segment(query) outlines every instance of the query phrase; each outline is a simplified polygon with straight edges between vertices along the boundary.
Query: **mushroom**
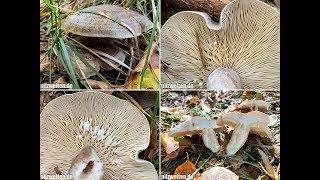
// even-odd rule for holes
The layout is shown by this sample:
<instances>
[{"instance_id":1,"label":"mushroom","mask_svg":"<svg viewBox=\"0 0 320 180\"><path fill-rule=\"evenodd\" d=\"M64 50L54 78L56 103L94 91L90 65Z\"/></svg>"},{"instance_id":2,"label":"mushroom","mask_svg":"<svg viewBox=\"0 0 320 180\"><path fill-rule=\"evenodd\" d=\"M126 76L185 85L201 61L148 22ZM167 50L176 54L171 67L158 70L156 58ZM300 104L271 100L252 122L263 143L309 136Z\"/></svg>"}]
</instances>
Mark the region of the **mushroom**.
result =
<instances>
[{"instance_id":1,"label":"mushroom","mask_svg":"<svg viewBox=\"0 0 320 180\"><path fill-rule=\"evenodd\" d=\"M148 147L150 139L150 127L145 115L129 102L101 92L79 92L77 93L63 95L49 102L42 111L40 115L40 174L54 174L58 171L62 174L69 174L76 180L124 179L141 180L154 180L158 179L156 171L152 163L138 158L138 153Z\"/></svg>"},{"instance_id":2,"label":"mushroom","mask_svg":"<svg viewBox=\"0 0 320 180\"><path fill-rule=\"evenodd\" d=\"M95 75L95 72L90 69L87 65L80 60L80 59L70 47L71 46L66 45L66 49L70 58L70 59L73 63L77 72L79 75L81 79L85 79ZM88 63L98 71L99 71L100 67L100 64L98 58L97 58L93 55L92 54L81 49L79 49L79 52L83 54ZM60 60L57 62L57 66L60 72L65 73L66 73L66 71L62 64L61 62L60 64L61 59L62 58L58 56L57 60Z\"/></svg>"},{"instance_id":3,"label":"mushroom","mask_svg":"<svg viewBox=\"0 0 320 180\"><path fill-rule=\"evenodd\" d=\"M217 126L216 121L210 120L209 119L198 116L196 116L191 119L184 122L169 130L169 134L168 135L172 137L177 136L181 136L197 134L202 134L202 138L205 145L208 148L214 153L219 151L220 147L219 143L218 142L217 137L214 130L215 128L219 128L219 126Z\"/></svg>"},{"instance_id":4,"label":"mushroom","mask_svg":"<svg viewBox=\"0 0 320 180\"><path fill-rule=\"evenodd\" d=\"M77 35L91 37L104 37L115 38L119 39L132 38L140 35L144 32L146 32L153 27L152 23L147 17L135 12L119 6L106 4L105 5L101 5L89 7L82 10L66 17L62 24L62 28L67 32L70 32ZM104 15L98 15L93 12L102 13Z\"/></svg>"},{"instance_id":5,"label":"mushroom","mask_svg":"<svg viewBox=\"0 0 320 180\"><path fill-rule=\"evenodd\" d=\"M272 135L271 131L268 126L269 120L269 116L266 114L262 112L258 111L251 111L247 113L243 113L235 111L234 112L230 112L220 115L217 121L217 125L221 126L226 125L231 127L235 129L234 130L231 138L228 144L226 149L227 155L234 155L245 143L250 132L251 133L255 134L272 139Z\"/></svg>"},{"instance_id":6,"label":"mushroom","mask_svg":"<svg viewBox=\"0 0 320 180\"><path fill-rule=\"evenodd\" d=\"M280 75L280 35L279 31L280 25L280 15L278 11L272 7L258 0L234 0L226 6L222 11L219 23L214 22L207 13L192 11L186 11L180 12L172 16L163 26L161 32L161 41L160 56L163 63L162 70L161 79L163 83L176 84L193 84L193 88L206 88L216 90L245 89L279 89Z\"/></svg>"},{"instance_id":7,"label":"mushroom","mask_svg":"<svg viewBox=\"0 0 320 180\"><path fill-rule=\"evenodd\" d=\"M239 104L235 105L232 105L227 108L225 112L237 111L246 112L252 111L255 110L260 111L265 113L269 111L270 105L270 104L262 100L254 100L256 99L250 100L247 99L245 100Z\"/></svg>"},{"instance_id":8,"label":"mushroom","mask_svg":"<svg viewBox=\"0 0 320 180\"><path fill-rule=\"evenodd\" d=\"M224 167L220 167L216 166L218 167L213 167L207 170L203 173L201 175L199 179L202 180L237 180L240 178L237 175L228 169Z\"/></svg>"},{"instance_id":9,"label":"mushroom","mask_svg":"<svg viewBox=\"0 0 320 180\"><path fill-rule=\"evenodd\" d=\"M111 38L115 38L119 39L130 38L138 36L152 28L153 24L147 17L135 12L119 6L111 5L99 5L86 8L78 12L73 13L65 18L62 23L62 29L69 33L72 33L77 35L84 36L81 43L85 44L87 40L91 42L94 37L103 38L108 38L109 43L105 43L97 49L92 49L96 53L107 58L102 60L106 63L101 63L101 59L91 54L87 51L82 53L88 57L89 62L100 62L102 69L110 70L114 67L118 67L120 63L125 66L124 61L126 56L123 50L118 47L114 46ZM83 73L85 79L95 74L90 68L79 62L81 67L79 68ZM105 61L113 57L119 61L118 63ZM78 59L73 61L78 63ZM76 59L78 57L72 57ZM98 39L95 39L96 42ZM98 67L94 67L98 69Z\"/></svg>"},{"instance_id":10,"label":"mushroom","mask_svg":"<svg viewBox=\"0 0 320 180\"><path fill-rule=\"evenodd\" d=\"M89 59L97 59L96 61L100 62L101 67L106 70L111 70L114 68L105 61L110 61L113 65L117 67L122 63L125 61L126 55L124 51L120 48L114 44L113 40L109 38L104 38L86 37L80 36L74 39L86 47L87 47L92 51L93 51L104 58L106 59L103 59L97 57L97 56L92 54L88 49L80 48L80 52L81 50L85 55L87 54L91 54L90 55L86 55L92 58ZM112 57L120 61L121 62L116 62L112 59L109 58ZM101 63L102 60L105 63Z\"/></svg>"}]
</instances>

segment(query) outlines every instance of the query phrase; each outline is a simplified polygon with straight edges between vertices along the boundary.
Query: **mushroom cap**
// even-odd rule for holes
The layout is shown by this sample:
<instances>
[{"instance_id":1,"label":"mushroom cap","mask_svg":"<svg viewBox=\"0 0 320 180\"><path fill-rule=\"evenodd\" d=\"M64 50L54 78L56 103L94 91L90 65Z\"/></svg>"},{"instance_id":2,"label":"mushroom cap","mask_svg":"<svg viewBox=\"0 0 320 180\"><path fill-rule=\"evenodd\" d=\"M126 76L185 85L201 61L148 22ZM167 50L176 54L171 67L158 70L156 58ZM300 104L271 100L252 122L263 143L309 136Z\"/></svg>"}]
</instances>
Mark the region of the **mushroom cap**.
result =
<instances>
[{"instance_id":1,"label":"mushroom cap","mask_svg":"<svg viewBox=\"0 0 320 180\"><path fill-rule=\"evenodd\" d=\"M105 5L101 5L89 7L82 10L83 11L93 11L97 12L102 13L114 20L96 14L83 12L77 12L66 17L62 24L62 28L66 31L75 34L83 36L94 37L106 37L122 39L126 38L130 38L138 36L152 28L153 24L147 17L140 14L131 10L119 6L106 4ZM122 22L131 28L134 34L127 28L115 22L116 21Z\"/></svg>"},{"instance_id":2,"label":"mushroom cap","mask_svg":"<svg viewBox=\"0 0 320 180\"><path fill-rule=\"evenodd\" d=\"M102 160L104 168L104 179L134 179L157 180L157 173L152 163L144 160L138 159L138 153L148 147L150 138L150 129L149 124L145 116L133 105L129 102L101 92L79 92L74 94L63 95L49 102L43 110L40 115L41 128L40 133L40 170L41 174L55 174L53 170L57 167L63 174L67 174L75 157L86 147L93 147L101 160Z\"/></svg>"},{"instance_id":3,"label":"mushroom cap","mask_svg":"<svg viewBox=\"0 0 320 180\"><path fill-rule=\"evenodd\" d=\"M217 121L217 125L227 125L233 128L234 128L239 124L244 124L250 128L250 132L265 137L272 138L272 135L270 130L268 127L270 120L268 115L262 112L258 111L252 111L245 113L243 113L236 111L232 112L228 112L220 116Z\"/></svg>"},{"instance_id":4,"label":"mushroom cap","mask_svg":"<svg viewBox=\"0 0 320 180\"><path fill-rule=\"evenodd\" d=\"M197 134L203 131L204 129L209 128L213 129L214 128L218 128L217 122L214 120L210 120L206 118L198 116L196 116L189 120L185 121L174 127L170 129L168 135L171 136L181 136Z\"/></svg>"},{"instance_id":5,"label":"mushroom cap","mask_svg":"<svg viewBox=\"0 0 320 180\"><path fill-rule=\"evenodd\" d=\"M205 171L205 172L201 174L201 180L237 180L240 178L237 175L228 169L224 167L217 167L219 166L211 168L210 169Z\"/></svg>"},{"instance_id":6,"label":"mushroom cap","mask_svg":"<svg viewBox=\"0 0 320 180\"><path fill-rule=\"evenodd\" d=\"M75 39L78 41L82 44L86 46L107 54L115 58L121 62L125 62L126 55L123 49L120 48L113 43L112 39L105 38L87 37L80 36ZM114 69L114 68L90 52L84 49L81 49L81 50L85 56L91 60L94 60L100 62L100 67L108 71ZM104 57L105 59L110 61L113 64L118 67L120 65L107 57Z\"/></svg>"},{"instance_id":7,"label":"mushroom cap","mask_svg":"<svg viewBox=\"0 0 320 180\"><path fill-rule=\"evenodd\" d=\"M269 111L270 107L270 103L265 102L264 100L259 100L253 99L251 100L247 99L245 100L239 104L232 105L228 106L228 108L224 111L227 112L238 111L243 112L247 112L251 111L256 110L266 113Z\"/></svg>"},{"instance_id":8,"label":"mushroom cap","mask_svg":"<svg viewBox=\"0 0 320 180\"><path fill-rule=\"evenodd\" d=\"M85 79L95 75L97 74L89 68L86 64L82 62L78 56L74 53L68 45L66 45L66 48L70 58L73 63L78 74L79 74L81 78ZM89 64L95 68L98 72L100 70L100 66L99 59L97 58L92 54L84 50L80 49L78 49L79 53L83 53L82 54ZM60 72L66 73L66 71L62 64L59 62L61 62L59 59L61 57L58 57L58 63L58 68Z\"/></svg>"},{"instance_id":9,"label":"mushroom cap","mask_svg":"<svg viewBox=\"0 0 320 180\"><path fill-rule=\"evenodd\" d=\"M178 136L191 135L201 133L203 141L206 147L208 148L214 153L218 152L220 148L217 137L214 130L216 128L218 128L217 124L215 120L210 120L206 118L198 116L194 117L190 120L184 122L169 130L168 136Z\"/></svg>"},{"instance_id":10,"label":"mushroom cap","mask_svg":"<svg viewBox=\"0 0 320 180\"><path fill-rule=\"evenodd\" d=\"M216 68L227 68L236 72L239 76L241 80L242 88L247 89L279 89L280 75L280 15L278 11L265 3L255 0L234 0L225 7L222 11L219 24L215 22L205 13L193 11L186 11L180 12L172 16L163 26L161 32L161 42L160 55L161 59L164 64L161 78L163 83L179 83L181 84L194 83L194 88L205 88L209 76ZM198 85L193 82L205 82Z\"/></svg>"},{"instance_id":11,"label":"mushroom cap","mask_svg":"<svg viewBox=\"0 0 320 180\"><path fill-rule=\"evenodd\" d=\"M245 121L249 124L260 123L268 124L269 122L269 116L266 114L262 112L258 111L249 111L251 112L243 113L238 111L234 111L232 112L228 112L221 115L217 120L217 125L221 126L222 124L226 124L230 126L234 127L237 122L240 122Z\"/></svg>"}]
</instances>

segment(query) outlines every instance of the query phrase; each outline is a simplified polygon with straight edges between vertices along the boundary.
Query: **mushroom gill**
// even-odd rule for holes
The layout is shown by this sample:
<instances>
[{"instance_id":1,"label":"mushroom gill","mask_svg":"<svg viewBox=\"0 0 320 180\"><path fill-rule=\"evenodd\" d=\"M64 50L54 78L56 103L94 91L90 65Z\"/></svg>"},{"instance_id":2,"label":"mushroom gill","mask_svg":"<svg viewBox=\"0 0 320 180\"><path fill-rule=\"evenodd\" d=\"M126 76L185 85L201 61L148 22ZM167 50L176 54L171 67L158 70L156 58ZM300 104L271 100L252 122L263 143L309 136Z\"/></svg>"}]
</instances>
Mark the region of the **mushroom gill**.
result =
<instances>
[{"instance_id":1,"label":"mushroom gill","mask_svg":"<svg viewBox=\"0 0 320 180\"><path fill-rule=\"evenodd\" d=\"M186 11L180 12L171 17L162 27L160 56L163 63L163 67L161 75L162 83L176 83L183 84L192 83L194 88L205 88L217 90L246 89L279 89L280 73L280 47L279 43L280 39L279 31L280 25L280 16L279 12L270 6L257 0L234 0L225 7L222 11L219 23L213 21L206 13L193 11ZM194 82L202 82L197 84Z\"/></svg>"},{"instance_id":2,"label":"mushroom gill","mask_svg":"<svg viewBox=\"0 0 320 180\"><path fill-rule=\"evenodd\" d=\"M72 174L74 179L88 179L92 180L109 179L155 180L157 180L157 173L152 163L138 158L138 153L148 147L150 139L150 127L146 118L140 110L127 101L119 99L113 96L100 92L80 92L72 94L63 95L55 99L48 103L41 113L40 118L41 125L40 138L40 174L55 174L55 169L59 169L62 174Z\"/></svg>"}]
</instances>

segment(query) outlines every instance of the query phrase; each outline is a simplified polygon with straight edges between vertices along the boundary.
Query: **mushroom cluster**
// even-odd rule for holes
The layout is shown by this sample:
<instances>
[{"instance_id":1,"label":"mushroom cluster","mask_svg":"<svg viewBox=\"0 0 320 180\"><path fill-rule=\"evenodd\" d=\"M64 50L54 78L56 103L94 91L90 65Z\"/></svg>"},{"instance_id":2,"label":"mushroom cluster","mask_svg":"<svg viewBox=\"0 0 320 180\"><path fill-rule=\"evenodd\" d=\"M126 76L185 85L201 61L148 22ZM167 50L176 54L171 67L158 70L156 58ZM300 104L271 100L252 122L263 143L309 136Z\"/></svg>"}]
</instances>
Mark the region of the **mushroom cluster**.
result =
<instances>
[{"instance_id":1,"label":"mushroom cluster","mask_svg":"<svg viewBox=\"0 0 320 180\"><path fill-rule=\"evenodd\" d=\"M215 90L256 89L279 89L280 75L280 15L278 11L269 5L258 0L235 0L230 3L222 10L219 23L213 21L206 13L194 11L182 11L170 17L161 29L161 45L160 54L162 65L162 72L161 77L162 83L166 83L193 84L193 88L205 88Z\"/></svg>"},{"instance_id":2,"label":"mushroom cluster","mask_svg":"<svg viewBox=\"0 0 320 180\"><path fill-rule=\"evenodd\" d=\"M157 173L152 163L138 158L139 152L147 148L150 140L150 129L148 121L141 111L129 102L101 92L79 92L77 93L63 95L53 100L47 104L41 113L40 118L41 125L40 138L40 173L47 175L61 174L65 175L70 174L75 180L95 180L110 179L154 180L158 179Z\"/></svg>"},{"instance_id":3,"label":"mushroom cluster","mask_svg":"<svg viewBox=\"0 0 320 180\"><path fill-rule=\"evenodd\" d=\"M78 48L81 54L83 54L88 61L98 72L101 68L105 70L118 69L121 73L125 73L118 68L120 65L128 69L131 69L124 63L126 56L125 52L120 48L114 44L113 39L119 39L136 38L152 28L152 23L147 17L135 12L119 6L114 5L104 4L105 5L92 6L71 14L64 19L62 23L62 28L65 32L80 36L74 40L79 43L87 47L85 49L82 45ZM75 54L71 52L70 47L66 47L70 55L71 53L71 59L75 64L77 70L81 77L86 78L95 75L95 72L85 65Z\"/></svg>"},{"instance_id":4,"label":"mushroom cluster","mask_svg":"<svg viewBox=\"0 0 320 180\"><path fill-rule=\"evenodd\" d=\"M174 127L169 130L169 136L181 136L197 134L202 134L204 145L214 153L218 152L220 148L217 137L214 130L220 128L222 129L226 126L230 127L234 129L232 136L227 146L226 150L226 154L230 156L235 154L245 143L250 133L255 134L272 139L272 134L268 126L269 122L269 116L263 112L256 110L259 109L264 110L268 109L267 103L261 100L246 100L236 107L228 108L223 113L219 115L217 120L211 120L201 117L195 117L190 120L184 122ZM242 109L253 108L254 107L255 109L244 113L240 111L244 110Z\"/></svg>"}]
</instances>

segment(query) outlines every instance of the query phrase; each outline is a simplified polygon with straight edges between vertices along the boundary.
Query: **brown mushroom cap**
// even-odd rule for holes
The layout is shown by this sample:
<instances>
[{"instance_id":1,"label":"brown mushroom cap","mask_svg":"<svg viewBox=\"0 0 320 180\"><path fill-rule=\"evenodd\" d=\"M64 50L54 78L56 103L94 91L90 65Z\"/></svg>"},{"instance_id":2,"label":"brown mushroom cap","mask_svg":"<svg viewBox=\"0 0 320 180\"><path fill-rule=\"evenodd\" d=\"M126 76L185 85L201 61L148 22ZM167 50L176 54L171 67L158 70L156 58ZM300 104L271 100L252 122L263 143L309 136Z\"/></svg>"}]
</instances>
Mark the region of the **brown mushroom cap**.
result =
<instances>
[{"instance_id":1,"label":"brown mushroom cap","mask_svg":"<svg viewBox=\"0 0 320 180\"><path fill-rule=\"evenodd\" d=\"M41 113L40 118L41 125L40 138L40 170L41 174L55 174L54 169L58 169L63 174L68 174L69 171L77 173L89 170L100 172L101 165L103 161L104 179L108 179L157 180L157 173L152 163L138 158L138 153L148 147L150 138L150 129L149 124L145 116L137 108L127 101L99 92L80 92L61 96L48 103ZM83 156L82 161L78 160L79 156ZM77 168L82 168L80 172ZM93 167L89 168L90 163Z\"/></svg>"},{"instance_id":2,"label":"brown mushroom cap","mask_svg":"<svg viewBox=\"0 0 320 180\"><path fill-rule=\"evenodd\" d=\"M205 172L201 174L200 180L237 180L240 178L237 175L228 169L223 167L217 167L219 166L211 168L210 169L205 171Z\"/></svg>"},{"instance_id":3,"label":"brown mushroom cap","mask_svg":"<svg viewBox=\"0 0 320 180\"><path fill-rule=\"evenodd\" d=\"M220 19L220 23L215 22L205 13L190 11L179 12L170 18L163 26L161 32L161 42L160 55L161 59L164 64L161 76L162 83L194 84L194 88L203 88L207 86L209 76L218 68L226 68L236 73L240 78L242 88L247 89L278 89L280 78L280 30L280 16L279 12L270 6L257 0L234 0L223 9ZM231 72L225 72L231 74L227 84L235 84L239 83L229 83L236 79ZM193 83L201 81L205 83L198 85Z\"/></svg>"},{"instance_id":4,"label":"brown mushroom cap","mask_svg":"<svg viewBox=\"0 0 320 180\"><path fill-rule=\"evenodd\" d=\"M101 5L89 7L82 10L83 11L93 11L103 13L114 20L96 14L85 12L77 12L66 17L62 24L62 28L66 31L75 34L83 36L94 37L106 37L122 39L126 38L130 38L138 36L152 28L153 24L147 17L142 15L138 13L122 7L113 5L104 4L106 5ZM125 24L130 27L134 34L127 28L114 21L119 21Z\"/></svg>"}]
</instances>

